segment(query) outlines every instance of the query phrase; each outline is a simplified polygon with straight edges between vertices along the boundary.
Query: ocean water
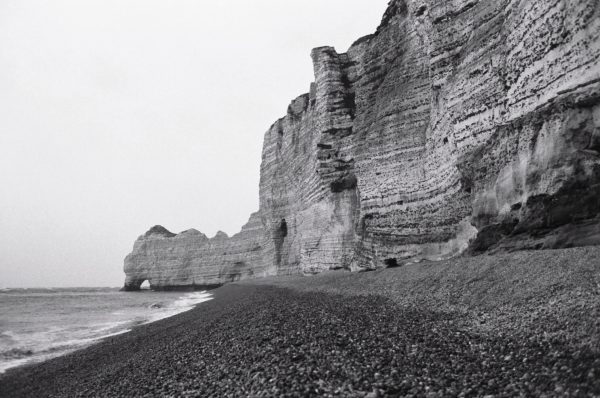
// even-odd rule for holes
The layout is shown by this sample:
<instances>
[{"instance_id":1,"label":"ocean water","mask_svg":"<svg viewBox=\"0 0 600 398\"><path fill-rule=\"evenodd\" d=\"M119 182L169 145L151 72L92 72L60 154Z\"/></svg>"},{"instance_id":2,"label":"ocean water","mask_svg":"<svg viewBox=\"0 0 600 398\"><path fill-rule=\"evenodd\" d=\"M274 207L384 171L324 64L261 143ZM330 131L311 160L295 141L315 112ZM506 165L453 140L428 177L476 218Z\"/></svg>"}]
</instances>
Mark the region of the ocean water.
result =
<instances>
[{"instance_id":1,"label":"ocean water","mask_svg":"<svg viewBox=\"0 0 600 398\"><path fill-rule=\"evenodd\" d=\"M38 362L82 348L107 337L127 332L134 326L159 320L189 310L199 303L212 299L209 292L154 292L150 291L132 292L120 292L118 288L58 288L56 289L0 289L0 374L10 368L33 362Z\"/></svg>"}]
</instances>

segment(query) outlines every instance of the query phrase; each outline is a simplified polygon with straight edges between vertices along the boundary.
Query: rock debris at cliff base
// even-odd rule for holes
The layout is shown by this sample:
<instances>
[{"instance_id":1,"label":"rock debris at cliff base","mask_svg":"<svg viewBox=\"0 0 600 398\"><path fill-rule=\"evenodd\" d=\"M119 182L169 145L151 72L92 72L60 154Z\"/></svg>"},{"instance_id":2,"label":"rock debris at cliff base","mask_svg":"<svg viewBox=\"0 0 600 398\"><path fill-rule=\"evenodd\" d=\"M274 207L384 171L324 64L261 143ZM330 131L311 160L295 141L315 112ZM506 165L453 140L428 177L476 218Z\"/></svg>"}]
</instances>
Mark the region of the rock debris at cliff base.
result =
<instances>
[{"instance_id":1,"label":"rock debris at cliff base","mask_svg":"<svg viewBox=\"0 0 600 398\"><path fill-rule=\"evenodd\" d=\"M392 0L375 33L357 40L344 54L327 45L311 51L315 79L304 94L291 101L286 114L269 128L264 136L260 177L260 206L240 233L230 238L222 234L210 239L193 229L176 235L157 227L140 237L125 260L125 289L134 290L146 279L156 288L210 285L274 275L306 274L335 269L366 270L414 261L446 259L466 252L472 255L530 249L550 249L600 244L600 3L596 0L550 1L508 0Z\"/></svg>"},{"instance_id":2,"label":"rock debris at cliff base","mask_svg":"<svg viewBox=\"0 0 600 398\"><path fill-rule=\"evenodd\" d=\"M600 395L600 263L600 247L551 251L525 252L476 259L480 268L471 257L365 273L338 272L308 278L292 277L231 284L214 291L216 298L187 313L144 326L81 351L40 364L11 371L0 377L0 395L13 397L30 396L196 396L200 397L245 396L443 397L590 396ZM430 290L421 288L426 280Z\"/></svg>"}]
</instances>

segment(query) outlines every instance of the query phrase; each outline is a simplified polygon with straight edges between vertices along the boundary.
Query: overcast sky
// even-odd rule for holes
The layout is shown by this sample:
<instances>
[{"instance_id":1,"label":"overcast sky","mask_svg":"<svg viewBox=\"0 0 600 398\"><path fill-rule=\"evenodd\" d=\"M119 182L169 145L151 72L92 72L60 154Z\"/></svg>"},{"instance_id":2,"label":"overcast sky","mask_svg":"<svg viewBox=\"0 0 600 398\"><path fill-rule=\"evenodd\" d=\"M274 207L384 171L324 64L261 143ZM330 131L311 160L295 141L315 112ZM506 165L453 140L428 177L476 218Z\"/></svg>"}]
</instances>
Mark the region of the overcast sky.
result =
<instances>
[{"instance_id":1,"label":"overcast sky","mask_svg":"<svg viewBox=\"0 0 600 398\"><path fill-rule=\"evenodd\" d=\"M219 230L235 234L258 207L258 187L263 133L276 119L284 115L291 99L307 91L313 77L310 49L331 44L341 53L355 40L376 30L388 0L212 0L0 0L0 287L61 286L121 286L123 260L136 238L157 223L176 233L192 227L212 236Z\"/></svg>"}]
</instances>

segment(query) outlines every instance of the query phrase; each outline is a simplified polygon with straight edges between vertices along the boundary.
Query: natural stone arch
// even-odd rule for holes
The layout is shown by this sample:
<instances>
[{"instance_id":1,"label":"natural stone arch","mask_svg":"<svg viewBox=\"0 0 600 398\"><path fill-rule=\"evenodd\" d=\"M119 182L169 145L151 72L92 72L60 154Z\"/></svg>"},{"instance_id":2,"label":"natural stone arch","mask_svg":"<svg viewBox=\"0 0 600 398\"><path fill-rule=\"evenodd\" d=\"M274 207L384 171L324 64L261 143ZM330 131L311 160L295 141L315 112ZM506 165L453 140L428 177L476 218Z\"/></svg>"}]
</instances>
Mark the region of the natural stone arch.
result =
<instances>
[{"instance_id":1,"label":"natural stone arch","mask_svg":"<svg viewBox=\"0 0 600 398\"><path fill-rule=\"evenodd\" d=\"M124 287L120 290L125 291L140 291L141 287L144 282L148 282L148 284L151 290L151 284L149 279L147 278L139 278L131 279L127 278L125 282Z\"/></svg>"},{"instance_id":2,"label":"natural stone arch","mask_svg":"<svg viewBox=\"0 0 600 398\"><path fill-rule=\"evenodd\" d=\"M150 290L151 288L150 280L146 279L145 280L144 279L140 285L140 290Z\"/></svg>"}]
</instances>

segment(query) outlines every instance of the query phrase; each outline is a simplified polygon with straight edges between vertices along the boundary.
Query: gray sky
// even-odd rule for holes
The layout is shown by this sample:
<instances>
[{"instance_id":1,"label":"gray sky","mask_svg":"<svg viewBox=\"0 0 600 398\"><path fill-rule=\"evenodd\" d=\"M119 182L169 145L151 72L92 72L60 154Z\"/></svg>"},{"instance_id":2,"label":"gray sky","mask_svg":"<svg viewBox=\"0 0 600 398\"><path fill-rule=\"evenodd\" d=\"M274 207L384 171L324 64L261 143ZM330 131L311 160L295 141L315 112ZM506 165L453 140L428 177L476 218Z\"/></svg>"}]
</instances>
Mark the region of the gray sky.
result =
<instances>
[{"instance_id":1,"label":"gray sky","mask_svg":"<svg viewBox=\"0 0 600 398\"><path fill-rule=\"evenodd\" d=\"M310 49L331 44L342 53L354 40L377 29L388 0L218 0L0 0L0 287L33 286L121 286L123 258L131 249L135 238L157 223L175 232L193 227L213 237L217 230L235 234L258 207L258 187L263 133L276 119L284 115L290 100L307 91L313 78Z\"/></svg>"}]
</instances>

